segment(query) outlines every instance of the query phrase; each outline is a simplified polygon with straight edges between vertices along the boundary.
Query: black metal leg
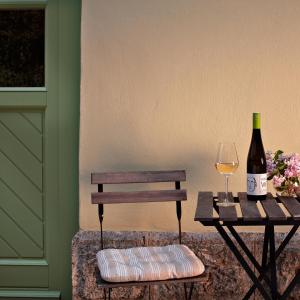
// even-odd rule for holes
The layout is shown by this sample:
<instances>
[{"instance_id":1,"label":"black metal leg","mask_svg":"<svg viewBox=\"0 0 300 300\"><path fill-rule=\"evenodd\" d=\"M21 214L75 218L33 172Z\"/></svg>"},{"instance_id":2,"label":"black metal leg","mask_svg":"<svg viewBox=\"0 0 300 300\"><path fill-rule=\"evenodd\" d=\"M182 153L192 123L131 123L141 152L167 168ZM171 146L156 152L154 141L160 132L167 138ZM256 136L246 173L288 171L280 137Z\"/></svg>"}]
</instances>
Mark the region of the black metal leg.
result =
<instances>
[{"instance_id":1,"label":"black metal leg","mask_svg":"<svg viewBox=\"0 0 300 300\"><path fill-rule=\"evenodd\" d=\"M261 275L262 273L263 278L270 287L271 287L271 282L269 278L263 273L263 269L262 268L253 255L249 249L241 238L232 226L227 226L227 227L240 246L247 256L251 262L258 271ZM267 253L267 249L265 252Z\"/></svg>"},{"instance_id":2,"label":"black metal leg","mask_svg":"<svg viewBox=\"0 0 300 300\"><path fill-rule=\"evenodd\" d=\"M104 300L108 299L107 298L106 288L102 289L104 290Z\"/></svg>"},{"instance_id":3,"label":"black metal leg","mask_svg":"<svg viewBox=\"0 0 300 300\"><path fill-rule=\"evenodd\" d=\"M189 293L188 300L191 300L192 299L192 295L194 286L194 282L192 282L190 288Z\"/></svg>"},{"instance_id":4,"label":"black metal leg","mask_svg":"<svg viewBox=\"0 0 300 300\"><path fill-rule=\"evenodd\" d=\"M300 283L300 272L298 272L291 282L282 295L280 299L280 300L284 300L287 299L287 298L292 291L296 285L296 284Z\"/></svg>"},{"instance_id":5,"label":"black metal leg","mask_svg":"<svg viewBox=\"0 0 300 300\"><path fill-rule=\"evenodd\" d=\"M300 225L294 225L281 244L278 248L275 253L275 259L277 259L285 248L289 242L296 232ZM270 266L270 261L268 264L267 261L267 256L269 240L269 225L266 225L265 228L264 244L263 253L263 259L265 255L266 263L265 267L262 260L262 267L264 275L267 271L268 271ZM252 294L255 290L257 285L253 284L243 299L249 299ZM263 276L261 273L257 280L262 280Z\"/></svg>"},{"instance_id":6,"label":"black metal leg","mask_svg":"<svg viewBox=\"0 0 300 300\"><path fill-rule=\"evenodd\" d=\"M268 224L266 227L265 225L264 239L263 244L262 263L262 271L265 273L268 257L268 253L269 237L269 229ZM250 299L251 295L252 295L256 288L257 287L253 284L249 290L246 294L243 299L244 300ZM262 280L263 276L263 274L260 274L258 280Z\"/></svg>"},{"instance_id":7,"label":"black metal leg","mask_svg":"<svg viewBox=\"0 0 300 300\"><path fill-rule=\"evenodd\" d=\"M285 238L281 244L278 248L275 254L276 260L289 242L290 240L294 235L298 229L300 225L294 225L293 227Z\"/></svg>"},{"instance_id":8,"label":"black metal leg","mask_svg":"<svg viewBox=\"0 0 300 300\"><path fill-rule=\"evenodd\" d=\"M268 225L266 226L265 227L264 239L263 246L262 258L262 262L261 264L263 269L265 268L268 262L268 253L269 237L269 227Z\"/></svg>"},{"instance_id":9,"label":"black metal leg","mask_svg":"<svg viewBox=\"0 0 300 300\"><path fill-rule=\"evenodd\" d=\"M271 279L271 291L272 299L277 299L277 283L276 264L275 245L274 227L275 226L271 225L269 231L270 229L270 261Z\"/></svg>"},{"instance_id":10,"label":"black metal leg","mask_svg":"<svg viewBox=\"0 0 300 300\"><path fill-rule=\"evenodd\" d=\"M184 290L185 300L189 299L186 297L188 297L187 294L187 287L185 282L184 285Z\"/></svg>"},{"instance_id":11,"label":"black metal leg","mask_svg":"<svg viewBox=\"0 0 300 300\"><path fill-rule=\"evenodd\" d=\"M219 223L215 223L215 226L218 231L228 246L234 254L250 278L257 287L264 298L265 299L271 299L267 293L265 289L260 282L253 271L252 271L250 267L246 261L232 241L224 229Z\"/></svg>"}]
</instances>

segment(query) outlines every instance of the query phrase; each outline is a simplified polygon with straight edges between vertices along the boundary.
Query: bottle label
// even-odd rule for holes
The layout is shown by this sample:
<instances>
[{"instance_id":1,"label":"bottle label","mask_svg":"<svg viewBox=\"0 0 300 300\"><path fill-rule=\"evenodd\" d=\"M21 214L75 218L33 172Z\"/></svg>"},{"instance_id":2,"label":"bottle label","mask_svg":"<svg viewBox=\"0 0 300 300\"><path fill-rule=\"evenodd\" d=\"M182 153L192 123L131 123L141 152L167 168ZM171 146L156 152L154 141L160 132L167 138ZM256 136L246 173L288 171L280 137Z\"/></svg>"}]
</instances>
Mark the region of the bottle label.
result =
<instances>
[{"instance_id":1,"label":"bottle label","mask_svg":"<svg viewBox=\"0 0 300 300\"><path fill-rule=\"evenodd\" d=\"M267 175L266 173L262 174L251 174L247 173L247 194L250 195L260 196L261 195L266 195L267 193Z\"/></svg>"}]
</instances>

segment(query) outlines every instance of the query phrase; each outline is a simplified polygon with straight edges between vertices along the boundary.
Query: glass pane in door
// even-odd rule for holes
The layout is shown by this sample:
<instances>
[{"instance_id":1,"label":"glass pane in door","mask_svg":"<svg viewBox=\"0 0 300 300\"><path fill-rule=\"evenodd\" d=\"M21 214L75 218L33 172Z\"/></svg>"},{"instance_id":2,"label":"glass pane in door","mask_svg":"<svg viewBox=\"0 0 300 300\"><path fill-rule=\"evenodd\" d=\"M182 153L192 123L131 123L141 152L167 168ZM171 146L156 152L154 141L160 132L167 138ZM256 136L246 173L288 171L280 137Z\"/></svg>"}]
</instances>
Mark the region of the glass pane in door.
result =
<instances>
[{"instance_id":1,"label":"glass pane in door","mask_svg":"<svg viewBox=\"0 0 300 300\"><path fill-rule=\"evenodd\" d=\"M45 49L45 14L44 10L16 10L0 9L0 87L41 87L45 86Z\"/></svg>"}]
</instances>

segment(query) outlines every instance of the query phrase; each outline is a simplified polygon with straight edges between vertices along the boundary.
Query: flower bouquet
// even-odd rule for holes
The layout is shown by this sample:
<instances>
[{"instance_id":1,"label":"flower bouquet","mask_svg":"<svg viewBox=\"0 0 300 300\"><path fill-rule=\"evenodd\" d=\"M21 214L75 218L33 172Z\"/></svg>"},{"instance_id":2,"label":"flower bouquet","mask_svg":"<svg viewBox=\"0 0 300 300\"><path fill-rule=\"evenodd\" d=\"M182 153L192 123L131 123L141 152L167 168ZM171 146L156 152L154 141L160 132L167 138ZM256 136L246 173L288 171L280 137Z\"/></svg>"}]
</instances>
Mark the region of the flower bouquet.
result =
<instances>
[{"instance_id":1,"label":"flower bouquet","mask_svg":"<svg viewBox=\"0 0 300 300\"><path fill-rule=\"evenodd\" d=\"M273 185L276 190L283 196L294 196L300 192L299 182L300 178L300 156L298 153L294 153L286 155L282 150L278 150L274 154L271 150L266 153L267 167L267 172L268 180L272 180Z\"/></svg>"}]
</instances>

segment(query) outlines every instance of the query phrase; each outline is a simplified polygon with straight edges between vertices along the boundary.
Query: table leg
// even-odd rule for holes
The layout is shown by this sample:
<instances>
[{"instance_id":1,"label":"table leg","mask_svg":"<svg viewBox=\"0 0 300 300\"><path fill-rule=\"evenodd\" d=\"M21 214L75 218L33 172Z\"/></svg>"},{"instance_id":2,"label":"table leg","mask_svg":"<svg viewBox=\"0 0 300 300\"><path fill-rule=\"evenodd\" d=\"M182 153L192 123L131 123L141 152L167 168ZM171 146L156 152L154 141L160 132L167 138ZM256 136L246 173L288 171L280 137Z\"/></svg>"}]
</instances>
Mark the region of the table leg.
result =
<instances>
[{"instance_id":1,"label":"table leg","mask_svg":"<svg viewBox=\"0 0 300 300\"><path fill-rule=\"evenodd\" d=\"M261 267L262 269L259 276L258 280L262 280L264 275L266 276L267 265L268 259L268 254L269 236L269 226L267 225L266 224L265 228L263 245L262 260ZM250 299L251 295L252 295L256 288L255 284L254 286L253 284L252 286L246 294L243 299L243 300Z\"/></svg>"},{"instance_id":2,"label":"table leg","mask_svg":"<svg viewBox=\"0 0 300 300\"><path fill-rule=\"evenodd\" d=\"M274 229L274 225L270 225L270 254L270 260L271 278L271 291L272 299L277 299L277 283L276 264L275 243Z\"/></svg>"},{"instance_id":3,"label":"table leg","mask_svg":"<svg viewBox=\"0 0 300 300\"><path fill-rule=\"evenodd\" d=\"M297 284L300 283L300 272L298 272L290 283L289 285L284 292L280 298L280 300L284 300L287 299L287 298Z\"/></svg>"},{"instance_id":4,"label":"table leg","mask_svg":"<svg viewBox=\"0 0 300 300\"><path fill-rule=\"evenodd\" d=\"M228 235L225 230L219 223L215 223L215 226L218 231L223 238L227 245L231 250L242 266L256 287L257 287L264 298L265 299L271 299L265 289L260 282L253 271L252 271L250 267L246 261Z\"/></svg>"},{"instance_id":5,"label":"table leg","mask_svg":"<svg viewBox=\"0 0 300 300\"><path fill-rule=\"evenodd\" d=\"M275 253L275 259L277 259L285 248L289 242L296 232L299 227L299 225L294 225L281 244L278 248ZM266 257L265 259L267 260L267 256L269 240L269 227L270 226L266 225L265 228L264 242L263 255L264 258L264 252ZM257 285L253 284L245 296L244 299L249 299L252 294L255 290ZM264 275L269 269L271 263L267 263L266 266L262 266ZM263 274L259 274L261 275L258 277L258 281L263 279ZM262 263L263 265L263 260Z\"/></svg>"},{"instance_id":6,"label":"table leg","mask_svg":"<svg viewBox=\"0 0 300 300\"><path fill-rule=\"evenodd\" d=\"M267 284L271 287L271 282L270 280L264 272L262 267L266 265L266 261L262 266L258 263L256 259L247 246L233 227L228 225L227 227L237 242L256 269L258 270L259 274L262 274L263 278ZM268 234L265 239L266 243L264 241L263 256L263 260L266 260L267 258L268 244Z\"/></svg>"},{"instance_id":7,"label":"table leg","mask_svg":"<svg viewBox=\"0 0 300 300\"><path fill-rule=\"evenodd\" d=\"M267 224L265 227L264 239L263 246L262 258L262 262L261 264L263 269L265 268L268 262L268 253L269 237L269 227Z\"/></svg>"}]
</instances>

